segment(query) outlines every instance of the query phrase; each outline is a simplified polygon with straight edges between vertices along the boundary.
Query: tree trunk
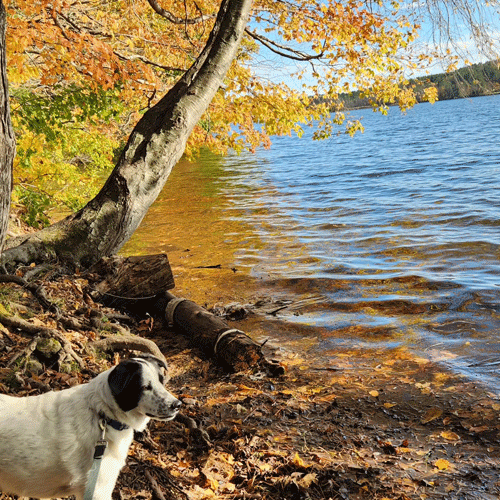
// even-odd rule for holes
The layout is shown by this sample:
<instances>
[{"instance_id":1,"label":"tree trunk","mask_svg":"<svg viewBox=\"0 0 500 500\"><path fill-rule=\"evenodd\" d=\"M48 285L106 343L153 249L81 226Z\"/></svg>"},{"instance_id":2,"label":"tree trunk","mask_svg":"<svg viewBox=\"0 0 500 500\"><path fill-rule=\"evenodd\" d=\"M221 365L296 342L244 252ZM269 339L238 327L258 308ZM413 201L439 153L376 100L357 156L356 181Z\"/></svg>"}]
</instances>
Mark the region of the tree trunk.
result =
<instances>
[{"instance_id":1,"label":"tree trunk","mask_svg":"<svg viewBox=\"0 0 500 500\"><path fill-rule=\"evenodd\" d=\"M8 88L8 84L6 72L6 50L5 43L6 21L6 12L2 0L0 0L0 253L1 253L8 225L12 184L12 171L13 161L15 154L15 140L11 122Z\"/></svg>"},{"instance_id":2,"label":"tree trunk","mask_svg":"<svg viewBox=\"0 0 500 500\"><path fill-rule=\"evenodd\" d=\"M204 49L194 64L162 99L142 117L133 131L111 175L98 195L77 213L25 239L8 240L9 249L4 252L4 261L10 264L43 261L52 256L85 268L106 256L116 253L131 236L162 189L173 167L183 154L189 134L207 108L222 82L231 63L237 52L244 31L251 6L252 0L222 0L214 28Z\"/></svg>"}]
</instances>

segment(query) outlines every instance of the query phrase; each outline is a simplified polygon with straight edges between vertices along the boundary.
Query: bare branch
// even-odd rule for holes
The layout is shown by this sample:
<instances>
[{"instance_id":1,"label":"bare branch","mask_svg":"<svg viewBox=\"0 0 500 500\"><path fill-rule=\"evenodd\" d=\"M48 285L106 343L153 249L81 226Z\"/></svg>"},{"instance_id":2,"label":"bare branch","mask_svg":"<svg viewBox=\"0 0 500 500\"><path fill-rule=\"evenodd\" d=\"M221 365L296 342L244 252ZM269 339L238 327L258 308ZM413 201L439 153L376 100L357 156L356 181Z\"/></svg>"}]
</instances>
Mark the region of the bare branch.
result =
<instances>
[{"instance_id":1,"label":"bare branch","mask_svg":"<svg viewBox=\"0 0 500 500\"><path fill-rule=\"evenodd\" d=\"M139 60L144 63L167 71L174 72L179 72L177 71L185 72L186 70L182 68L166 66L160 64L155 62L148 59L143 56L139 55L126 56L116 51L112 52L119 58L123 60L130 61Z\"/></svg>"},{"instance_id":2,"label":"bare branch","mask_svg":"<svg viewBox=\"0 0 500 500\"><path fill-rule=\"evenodd\" d=\"M175 24L197 24L211 19L215 19L216 15L205 15L203 14L197 17L193 18L181 18L174 15L170 12L162 8L156 0L147 0L150 5L156 13Z\"/></svg>"},{"instance_id":3,"label":"bare branch","mask_svg":"<svg viewBox=\"0 0 500 500\"><path fill-rule=\"evenodd\" d=\"M283 57L294 60L301 61L309 61L321 59L324 55L324 51L318 54L308 54L304 52L296 50L286 46L273 41L257 33L246 28L245 31L249 36L261 43L273 52Z\"/></svg>"},{"instance_id":4,"label":"bare branch","mask_svg":"<svg viewBox=\"0 0 500 500\"><path fill-rule=\"evenodd\" d=\"M65 21L75 29L75 31L80 32L82 31L80 27L75 24L69 17L61 12L57 12L56 14L63 18Z\"/></svg>"}]
</instances>

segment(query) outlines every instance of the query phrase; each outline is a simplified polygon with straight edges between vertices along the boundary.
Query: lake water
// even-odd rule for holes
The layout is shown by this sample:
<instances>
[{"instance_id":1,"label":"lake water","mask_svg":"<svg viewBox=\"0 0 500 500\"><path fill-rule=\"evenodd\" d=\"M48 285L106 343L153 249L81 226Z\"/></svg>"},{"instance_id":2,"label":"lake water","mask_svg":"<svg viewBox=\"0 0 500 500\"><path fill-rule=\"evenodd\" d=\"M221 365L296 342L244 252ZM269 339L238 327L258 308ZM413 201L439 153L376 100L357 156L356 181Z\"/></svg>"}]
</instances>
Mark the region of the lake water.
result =
<instances>
[{"instance_id":1,"label":"lake water","mask_svg":"<svg viewBox=\"0 0 500 500\"><path fill-rule=\"evenodd\" d=\"M308 130L302 140L295 137L274 138L271 150L222 158L208 156L192 164L178 164L158 202L154 205L129 247L130 251L167 252L173 264L206 245L214 263L239 269L282 298L287 307L276 314L285 322L306 327L303 333L315 339L313 350L327 357L346 349L391 350L404 347L420 355L446 364L457 372L480 379L500 392L500 96L417 105L405 115L394 109L385 117L365 109L353 112L354 117L362 116L366 132L351 138L342 134L320 142L312 140ZM192 230L181 234L171 227L175 216L186 218L185 228L192 222ZM177 199L181 191L188 200Z\"/></svg>"}]
</instances>

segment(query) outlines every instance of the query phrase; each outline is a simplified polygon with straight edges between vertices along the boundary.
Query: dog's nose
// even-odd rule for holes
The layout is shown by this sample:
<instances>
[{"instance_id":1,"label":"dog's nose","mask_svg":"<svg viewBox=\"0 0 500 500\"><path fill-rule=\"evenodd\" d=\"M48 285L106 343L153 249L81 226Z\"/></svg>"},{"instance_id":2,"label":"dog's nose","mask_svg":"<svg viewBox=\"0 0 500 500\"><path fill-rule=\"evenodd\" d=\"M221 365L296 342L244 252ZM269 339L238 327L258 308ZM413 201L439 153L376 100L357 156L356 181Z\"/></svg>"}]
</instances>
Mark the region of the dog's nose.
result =
<instances>
[{"instance_id":1,"label":"dog's nose","mask_svg":"<svg viewBox=\"0 0 500 500\"><path fill-rule=\"evenodd\" d=\"M175 401L170 404L172 410L177 410L182 406L182 402L180 400L176 399Z\"/></svg>"}]
</instances>

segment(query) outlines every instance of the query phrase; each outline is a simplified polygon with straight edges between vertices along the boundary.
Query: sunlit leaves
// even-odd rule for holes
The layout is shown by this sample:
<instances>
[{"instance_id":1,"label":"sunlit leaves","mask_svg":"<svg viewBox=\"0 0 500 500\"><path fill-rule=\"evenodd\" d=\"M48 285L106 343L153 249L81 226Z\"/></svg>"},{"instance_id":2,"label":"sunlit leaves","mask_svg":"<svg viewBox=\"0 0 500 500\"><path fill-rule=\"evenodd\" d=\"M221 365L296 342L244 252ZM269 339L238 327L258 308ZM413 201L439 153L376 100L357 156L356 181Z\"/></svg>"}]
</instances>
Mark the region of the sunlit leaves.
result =
<instances>
[{"instance_id":1,"label":"sunlit leaves","mask_svg":"<svg viewBox=\"0 0 500 500\"><path fill-rule=\"evenodd\" d=\"M64 206L71 211L78 209L94 195L103 181L103 176L112 168L114 151L118 146L116 129L104 124L93 111L93 98L89 96L82 108L73 102L74 96L67 101L63 96L56 96L54 101L60 104L60 116L58 113L59 107L53 108L51 100L39 99L28 92L14 96L13 103L20 108L12 116L17 135L17 155L14 161L14 173L15 183L13 195L13 203L20 203L25 206L21 213L26 222L36 227L48 225L47 211L55 206ZM105 116L107 108L102 100L94 96L99 107ZM109 112L113 115L116 110L116 106L109 106Z\"/></svg>"},{"instance_id":2,"label":"sunlit leaves","mask_svg":"<svg viewBox=\"0 0 500 500\"><path fill-rule=\"evenodd\" d=\"M424 99L422 100L425 100L431 103L434 103L437 99L438 94L438 90L436 86L432 86L424 89L423 93L424 93L423 97Z\"/></svg>"},{"instance_id":3,"label":"sunlit leaves","mask_svg":"<svg viewBox=\"0 0 500 500\"><path fill-rule=\"evenodd\" d=\"M434 462L434 466L440 470L447 470L450 466L450 462L447 460L443 459L439 459Z\"/></svg>"},{"instance_id":4,"label":"sunlit leaves","mask_svg":"<svg viewBox=\"0 0 500 500\"><path fill-rule=\"evenodd\" d=\"M37 134L43 134L50 141L63 136L64 129L79 124L94 125L116 119L123 107L118 97L119 89L105 91L101 88L94 91L92 89L79 87L73 84L67 85L54 85L49 87L33 89L26 86L14 88L11 93L11 101L16 128L24 127Z\"/></svg>"},{"instance_id":5,"label":"sunlit leaves","mask_svg":"<svg viewBox=\"0 0 500 500\"><path fill-rule=\"evenodd\" d=\"M441 417L443 413L443 410L439 408L430 408L426 413L421 420L421 424L426 424L435 420Z\"/></svg>"},{"instance_id":6,"label":"sunlit leaves","mask_svg":"<svg viewBox=\"0 0 500 500\"><path fill-rule=\"evenodd\" d=\"M63 0L55 2L40 0L35 4L26 0L7 1L8 19L7 45L15 121L18 135L44 136L32 144L45 144L41 150L23 146L18 150L28 155L18 160L18 170L22 163L25 179L42 191L46 188L38 183L52 177L57 168L46 176L34 174L43 156L43 165L69 164L73 161L64 145L76 141L74 127L83 129L101 146L114 147L128 135L142 112L156 102L199 55L209 36L220 2L215 0L177 2L170 0L159 1L161 9L168 12L168 18L155 12L148 2ZM406 80L404 69L422 63L410 52L418 27L414 20L401 13L396 2L363 3L357 0L298 0L292 1L256 0L248 36L243 42L224 83L189 139L186 152L189 157L205 146L217 153L270 146L272 135L302 135L304 125L314 125L316 138L327 138L343 124L349 135L363 129L359 122L349 122L339 99L341 94L357 90L366 95L375 110L385 113L394 103L404 110L416 103L413 89ZM294 84L269 80L257 64L268 51L291 58L296 64L288 73ZM433 103L436 94L426 89L423 96ZM87 167L95 170L102 162ZM104 156L111 157L110 151L103 151ZM190 21L203 16L199 23Z\"/></svg>"},{"instance_id":7,"label":"sunlit leaves","mask_svg":"<svg viewBox=\"0 0 500 500\"><path fill-rule=\"evenodd\" d=\"M269 135L301 132L297 125L317 118L318 114L327 117L328 109L311 112L308 98L314 94L329 97L333 104L340 93L355 89L369 92L375 107L383 111L386 104L397 103L404 109L413 103L411 92L402 88L406 82L402 76L403 63L411 61L405 49L416 38L416 25L399 13L397 4L374 4L370 6L356 0L340 1L299 0L295 2L277 2L269 0L260 0L255 3L254 18L261 34L270 34L272 41L290 56L299 55L304 58L304 69L315 77L313 84L308 77L303 92L292 91L286 86L256 78L252 74L252 54L259 50L256 42L246 41L218 101L211 104L210 133L197 133L189 145L196 147L201 142L219 151L234 146L254 148L258 144L267 144ZM111 2L59 2L53 5L45 0L41 0L36 9L27 0L12 0L8 5L11 20L8 40L13 69L10 76L13 81L27 81L37 76L44 85L67 81L97 88L110 89L120 82L122 99L126 102L139 98L144 104L151 101L152 92L164 92L182 70L187 68L201 50L211 28L210 17L197 24L174 24L155 13L146 2L130 3L119 0ZM160 5L178 19L189 19L200 15L215 16L219 3L212 0L181 3L165 0ZM241 133L230 140L225 137L230 123L238 126ZM250 118L255 123L266 124L259 134L244 121ZM225 126L217 124L219 115L224 118Z\"/></svg>"}]
</instances>

